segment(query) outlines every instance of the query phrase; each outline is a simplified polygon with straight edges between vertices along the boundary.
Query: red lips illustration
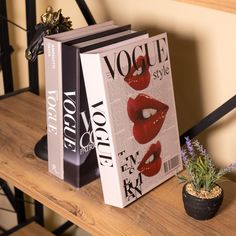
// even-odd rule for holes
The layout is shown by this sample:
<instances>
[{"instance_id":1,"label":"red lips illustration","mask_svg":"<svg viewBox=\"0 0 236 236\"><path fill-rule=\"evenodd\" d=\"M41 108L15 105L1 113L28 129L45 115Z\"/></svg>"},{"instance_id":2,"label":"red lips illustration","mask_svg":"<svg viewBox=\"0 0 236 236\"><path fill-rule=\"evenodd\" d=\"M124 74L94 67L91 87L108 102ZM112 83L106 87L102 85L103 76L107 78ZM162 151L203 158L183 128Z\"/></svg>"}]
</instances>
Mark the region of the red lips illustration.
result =
<instances>
[{"instance_id":1,"label":"red lips illustration","mask_svg":"<svg viewBox=\"0 0 236 236\"><path fill-rule=\"evenodd\" d=\"M139 56L136 61L136 67L134 64L131 68L129 72L125 78L124 79L129 85L131 87L136 90L142 90L148 87L148 86L150 82L150 77L149 66L146 60L146 57L142 56ZM142 73L140 74L135 75L135 72L140 68L142 68Z\"/></svg>"},{"instance_id":2,"label":"red lips illustration","mask_svg":"<svg viewBox=\"0 0 236 236\"><path fill-rule=\"evenodd\" d=\"M161 168L162 162L160 155L161 151L161 145L159 141L158 140L156 144L152 144L147 152L144 156L137 169L144 175L150 177L155 175L159 172Z\"/></svg>"},{"instance_id":3,"label":"red lips illustration","mask_svg":"<svg viewBox=\"0 0 236 236\"><path fill-rule=\"evenodd\" d=\"M131 98L129 98L127 106L128 115L130 119L130 120L134 122L133 130L133 134L137 142L141 143L139 144L144 144L152 140L159 132L164 122L166 115L167 112L169 108L168 105L165 104L145 94L139 94L135 99Z\"/></svg>"}]
</instances>

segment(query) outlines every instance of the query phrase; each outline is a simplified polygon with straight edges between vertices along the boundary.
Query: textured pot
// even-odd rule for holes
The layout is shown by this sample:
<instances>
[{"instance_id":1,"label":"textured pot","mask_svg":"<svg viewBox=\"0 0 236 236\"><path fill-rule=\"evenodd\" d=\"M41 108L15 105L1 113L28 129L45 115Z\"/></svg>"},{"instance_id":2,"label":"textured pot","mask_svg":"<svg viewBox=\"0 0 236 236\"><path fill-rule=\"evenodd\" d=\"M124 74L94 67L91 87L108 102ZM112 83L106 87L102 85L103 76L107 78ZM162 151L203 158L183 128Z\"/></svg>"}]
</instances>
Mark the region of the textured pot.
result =
<instances>
[{"instance_id":1,"label":"textured pot","mask_svg":"<svg viewBox=\"0 0 236 236\"><path fill-rule=\"evenodd\" d=\"M204 199L193 196L189 194L186 190L186 183L183 188L182 194L184 206L186 213L193 218L199 220L206 220L211 218L215 216L222 203L224 194L223 192L223 188L221 194L215 198L209 199Z\"/></svg>"}]
</instances>

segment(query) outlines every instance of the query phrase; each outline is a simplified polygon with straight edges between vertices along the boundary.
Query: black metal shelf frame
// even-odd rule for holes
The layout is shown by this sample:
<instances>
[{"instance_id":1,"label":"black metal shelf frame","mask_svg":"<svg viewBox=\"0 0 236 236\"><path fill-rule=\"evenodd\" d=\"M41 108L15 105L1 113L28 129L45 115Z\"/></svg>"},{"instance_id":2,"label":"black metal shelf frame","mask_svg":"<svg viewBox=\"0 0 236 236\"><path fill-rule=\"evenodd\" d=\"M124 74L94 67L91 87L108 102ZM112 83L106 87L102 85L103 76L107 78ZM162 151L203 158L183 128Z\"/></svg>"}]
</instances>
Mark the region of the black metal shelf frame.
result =
<instances>
[{"instance_id":1,"label":"black metal shelf frame","mask_svg":"<svg viewBox=\"0 0 236 236\"><path fill-rule=\"evenodd\" d=\"M3 78L4 90L5 93L8 93L13 91L13 82L12 71L10 53L9 34L8 29L8 25L4 18L7 18L7 11L6 4L6 0L0 0L0 15L2 16L0 19L0 42L1 54L0 54L2 65Z\"/></svg>"},{"instance_id":2,"label":"black metal shelf frame","mask_svg":"<svg viewBox=\"0 0 236 236\"><path fill-rule=\"evenodd\" d=\"M26 12L26 16L27 36L27 46L30 43L35 33L35 25L37 24L36 19L36 1L34 0L25 0ZM37 59L33 62L28 61L28 66L29 86L29 90L34 93L39 95L39 89L38 70L38 61Z\"/></svg>"}]
</instances>

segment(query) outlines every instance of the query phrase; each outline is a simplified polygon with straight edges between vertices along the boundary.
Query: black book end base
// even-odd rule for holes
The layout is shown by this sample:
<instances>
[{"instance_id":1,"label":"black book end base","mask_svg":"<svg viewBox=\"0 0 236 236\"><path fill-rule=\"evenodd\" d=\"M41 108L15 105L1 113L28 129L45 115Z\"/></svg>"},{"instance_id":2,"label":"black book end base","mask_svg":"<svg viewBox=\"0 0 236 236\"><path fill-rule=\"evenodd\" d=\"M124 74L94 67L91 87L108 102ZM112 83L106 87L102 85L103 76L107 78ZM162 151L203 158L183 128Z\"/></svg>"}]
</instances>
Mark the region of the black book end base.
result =
<instances>
[{"instance_id":1,"label":"black book end base","mask_svg":"<svg viewBox=\"0 0 236 236\"><path fill-rule=\"evenodd\" d=\"M44 135L37 143L35 146L34 151L36 156L41 159L46 161L48 160L47 145L47 135Z\"/></svg>"}]
</instances>

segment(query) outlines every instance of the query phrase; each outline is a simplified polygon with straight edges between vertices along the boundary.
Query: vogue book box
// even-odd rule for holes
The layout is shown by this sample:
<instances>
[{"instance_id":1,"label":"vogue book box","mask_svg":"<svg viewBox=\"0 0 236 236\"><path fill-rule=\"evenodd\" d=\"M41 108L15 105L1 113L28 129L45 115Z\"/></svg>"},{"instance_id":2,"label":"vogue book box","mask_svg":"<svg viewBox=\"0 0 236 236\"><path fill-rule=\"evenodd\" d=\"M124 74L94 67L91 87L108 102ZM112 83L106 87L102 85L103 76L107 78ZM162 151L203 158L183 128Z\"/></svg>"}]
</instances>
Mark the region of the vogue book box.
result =
<instances>
[{"instance_id":1,"label":"vogue book box","mask_svg":"<svg viewBox=\"0 0 236 236\"><path fill-rule=\"evenodd\" d=\"M87 95L95 143L105 203L119 207L123 207L129 204L174 175L178 171L182 170L182 164L180 156L180 148L171 71L167 37L165 33L149 38L137 39L132 42L125 41L105 47L82 53L81 57L82 67Z\"/></svg>"}]
</instances>

